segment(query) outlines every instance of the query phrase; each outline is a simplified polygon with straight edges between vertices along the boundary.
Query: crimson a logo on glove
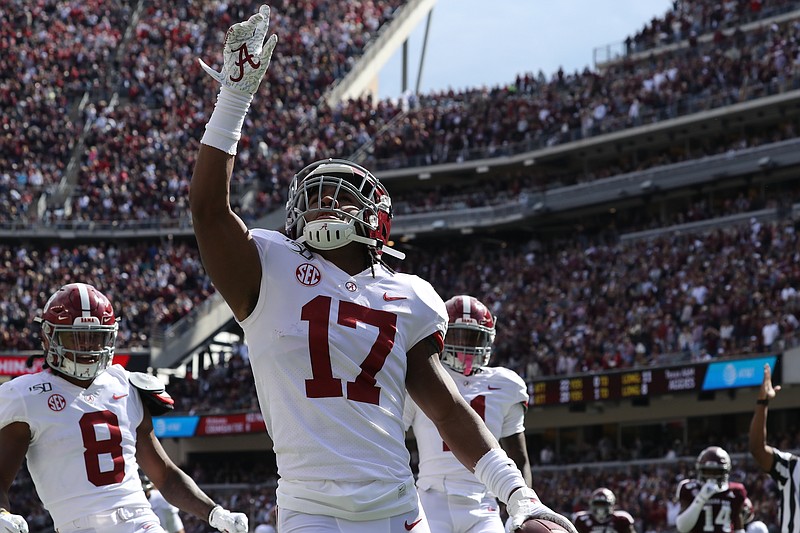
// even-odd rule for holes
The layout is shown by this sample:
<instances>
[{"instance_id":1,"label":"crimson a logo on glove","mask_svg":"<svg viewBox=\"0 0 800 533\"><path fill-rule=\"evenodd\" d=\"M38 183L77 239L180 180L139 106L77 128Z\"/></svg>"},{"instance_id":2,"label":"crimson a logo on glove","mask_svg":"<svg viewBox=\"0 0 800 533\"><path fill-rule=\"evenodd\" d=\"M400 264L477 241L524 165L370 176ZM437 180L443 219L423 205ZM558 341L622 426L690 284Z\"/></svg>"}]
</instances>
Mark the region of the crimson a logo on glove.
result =
<instances>
[{"instance_id":1,"label":"crimson a logo on glove","mask_svg":"<svg viewBox=\"0 0 800 533\"><path fill-rule=\"evenodd\" d=\"M230 76L230 80L234 82L240 82L244 77L245 72L244 68L245 64L249 64L252 69L256 69L260 67L261 63L260 61L255 61L253 56L249 51L247 47L247 43L243 43L239 48L231 50L233 52L238 52L238 58L235 64L239 69L238 77Z\"/></svg>"}]
</instances>

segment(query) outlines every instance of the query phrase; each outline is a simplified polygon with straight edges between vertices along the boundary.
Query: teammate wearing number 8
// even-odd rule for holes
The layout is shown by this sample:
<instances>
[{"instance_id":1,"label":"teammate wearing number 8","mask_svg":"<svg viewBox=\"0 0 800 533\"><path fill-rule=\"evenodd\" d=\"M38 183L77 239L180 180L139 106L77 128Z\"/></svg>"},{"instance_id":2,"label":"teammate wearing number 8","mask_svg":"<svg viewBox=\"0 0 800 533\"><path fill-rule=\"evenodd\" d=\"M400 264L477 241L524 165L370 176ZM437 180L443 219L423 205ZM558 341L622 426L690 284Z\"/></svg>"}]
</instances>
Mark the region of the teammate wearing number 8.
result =
<instances>
[{"instance_id":1,"label":"teammate wearing number 8","mask_svg":"<svg viewBox=\"0 0 800 533\"><path fill-rule=\"evenodd\" d=\"M44 371L19 377L0 385L0 533L28 533L25 510L11 507L9 489L25 458L38 494L59 532L96 531L115 533L164 533L143 492L139 476L140 466L174 505L203 519L221 531L247 532L246 515L227 511L216 505L167 456L153 432L152 415L163 413L172 408L172 400L155 377L126 371L122 366L112 364L118 325L111 302L94 286L73 282L62 287L49 298L39 318L45 362Z\"/></svg>"},{"instance_id":2,"label":"teammate wearing number 8","mask_svg":"<svg viewBox=\"0 0 800 533\"><path fill-rule=\"evenodd\" d=\"M696 479L686 479L680 482L677 489L677 498L681 505L681 510L676 519L676 528L681 533L744 533L744 524L742 518L742 511L747 495L745 487L741 483L728 481L731 468L731 460L729 454L719 446L710 446L702 451L696 459Z\"/></svg>"},{"instance_id":3,"label":"teammate wearing number 8","mask_svg":"<svg viewBox=\"0 0 800 533\"><path fill-rule=\"evenodd\" d=\"M456 457L507 504L516 529L527 516L550 517L573 529L568 520L544 506L477 415L465 402L439 360L448 317L443 302L429 283L413 275L396 273L384 263L385 256L404 256L390 247L392 204L387 189L370 171L352 162L338 159L316 161L298 172L291 181L286 209L285 235L265 228L249 230L229 205L229 186L238 144L249 106L264 76L278 40L275 34L267 39L270 9L262 5L258 13L228 29L219 71L201 61L200 66L220 85L216 103L201 142L189 191L194 230L205 269L244 331L261 410L276 453L279 477L277 492L279 531L326 533L427 533L430 529L418 498L410 466L402 417L406 392L434 423ZM252 120L267 123L269 117L256 117Z\"/></svg>"}]
</instances>

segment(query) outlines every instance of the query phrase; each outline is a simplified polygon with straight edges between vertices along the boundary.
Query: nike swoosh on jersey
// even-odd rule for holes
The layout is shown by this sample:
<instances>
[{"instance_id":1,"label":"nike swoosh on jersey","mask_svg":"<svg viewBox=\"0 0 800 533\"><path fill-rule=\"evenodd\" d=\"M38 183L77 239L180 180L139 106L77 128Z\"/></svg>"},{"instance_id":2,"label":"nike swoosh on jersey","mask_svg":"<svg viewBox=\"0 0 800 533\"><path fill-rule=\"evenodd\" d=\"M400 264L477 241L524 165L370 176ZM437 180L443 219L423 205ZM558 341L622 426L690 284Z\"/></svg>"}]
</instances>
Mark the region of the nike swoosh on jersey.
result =
<instances>
[{"instance_id":1,"label":"nike swoosh on jersey","mask_svg":"<svg viewBox=\"0 0 800 533\"><path fill-rule=\"evenodd\" d=\"M407 299L407 297L403 296L389 296L388 293L384 293L383 298L386 302L401 300Z\"/></svg>"},{"instance_id":2,"label":"nike swoosh on jersey","mask_svg":"<svg viewBox=\"0 0 800 533\"><path fill-rule=\"evenodd\" d=\"M407 531L409 531L413 529L416 525L422 521L422 519L420 518L410 524L406 521L404 522L404 526Z\"/></svg>"},{"instance_id":3,"label":"nike swoosh on jersey","mask_svg":"<svg viewBox=\"0 0 800 533\"><path fill-rule=\"evenodd\" d=\"M113 397L114 400L118 400L127 396L128 396L128 394L124 394L118 395L119 394L114 394Z\"/></svg>"}]
</instances>

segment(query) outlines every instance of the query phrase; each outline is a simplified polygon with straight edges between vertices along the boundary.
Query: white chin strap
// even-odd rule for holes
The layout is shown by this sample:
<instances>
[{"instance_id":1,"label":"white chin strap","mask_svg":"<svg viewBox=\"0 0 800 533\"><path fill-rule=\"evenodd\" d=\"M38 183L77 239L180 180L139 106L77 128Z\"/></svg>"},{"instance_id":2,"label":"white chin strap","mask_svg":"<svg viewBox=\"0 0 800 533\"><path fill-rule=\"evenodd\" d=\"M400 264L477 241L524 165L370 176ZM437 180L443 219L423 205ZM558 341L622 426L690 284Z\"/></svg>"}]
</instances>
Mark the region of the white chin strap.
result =
<instances>
[{"instance_id":1,"label":"white chin strap","mask_svg":"<svg viewBox=\"0 0 800 533\"><path fill-rule=\"evenodd\" d=\"M330 219L324 219L322 220L314 220L304 225L302 235L297 241L300 242L306 242L315 248L322 250L328 250L340 248L352 242L363 242L366 244L374 244L373 240L363 238L357 235L354 220L347 222Z\"/></svg>"},{"instance_id":2,"label":"white chin strap","mask_svg":"<svg viewBox=\"0 0 800 533\"><path fill-rule=\"evenodd\" d=\"M311 221L304 225L302 235L297 239L298 243L307 243L314 248L322 250L330 250L340 248L352 242L357 242L378 248L384 253L402 260L406 255L402 252L394 250L387 246L380 247L377 240L357 235L354 219L348 222L329 219Z\"/></svg>"}]
</instances>

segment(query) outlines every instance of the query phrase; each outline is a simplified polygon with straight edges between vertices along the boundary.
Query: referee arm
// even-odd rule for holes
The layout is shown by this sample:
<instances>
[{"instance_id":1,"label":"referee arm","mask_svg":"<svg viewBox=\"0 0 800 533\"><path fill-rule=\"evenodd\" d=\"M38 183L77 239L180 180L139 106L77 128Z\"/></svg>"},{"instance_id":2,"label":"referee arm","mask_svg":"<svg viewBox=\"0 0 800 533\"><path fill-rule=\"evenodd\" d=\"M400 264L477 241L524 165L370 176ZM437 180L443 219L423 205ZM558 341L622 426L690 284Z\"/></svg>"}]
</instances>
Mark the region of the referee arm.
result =
<instances>
[{"instance_id":1,"label":"referee arm","mask_svg":"<svg viewBox=\"0 0 800 533\"><path fill-rule=\"evenodd\" d=\"M749 431L749 450L755 461L763 471L768 473L772 470L774 458L773 453L773 448L766 443L767 421L767 413L769 401L775 397L778 390L780 390L780 386L773 387L771 379L771 370L769 364L764 364L764 373Z\"/></svg>"}]
</instances>

